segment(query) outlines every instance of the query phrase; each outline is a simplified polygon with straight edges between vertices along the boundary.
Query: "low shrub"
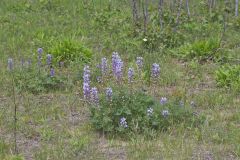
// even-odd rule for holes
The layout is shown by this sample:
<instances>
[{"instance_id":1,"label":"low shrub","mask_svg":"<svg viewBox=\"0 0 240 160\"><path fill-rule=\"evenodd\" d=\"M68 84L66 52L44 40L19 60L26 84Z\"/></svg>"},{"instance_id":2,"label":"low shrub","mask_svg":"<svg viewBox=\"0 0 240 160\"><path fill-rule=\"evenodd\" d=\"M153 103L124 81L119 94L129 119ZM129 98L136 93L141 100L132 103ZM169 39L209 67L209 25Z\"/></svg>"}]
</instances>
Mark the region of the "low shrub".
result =
<instances>
[{"instance_id":1,"label":"low shrub","mask_svg":"<svg viewBox=\"0 0 240 160\"><path fill-rule=\"evenodd\" d=\"M47 92L65 89L69 85L66 78L58 75L51 76L50 74L50 70L48 73L47 71L42 69L41 71L33 70L24 70L26 71L20 70L16 70L14 73L15 81L17 90L21 92L24 91L31 92L29 93L37 94L43 92Z\"/></svg>"},{"instance_id":2,"label":"low shrub","mask_svg":"<svg viewBox=\"0 0 240 160\"><path fill-rule=\"evenodd\" d=\"M131 91L127 89L121 88L114 89L112 96L110 99L101 94L100 100L98 105L92 105L90 109L91 111L91 121L93 125L97 130L102 131L109 133L117 133L121 134L130 133L139 134L143 133L147 136L150 131L155 130L165 131L170 127L179 124L183 124L187 127L196 127L200 125L203 121L203 117L194 115L193 109L178 102L167 102L167 98L162 98L159 103L152 97L143 92L139 91Z\"/></svg>"},{"instance_id":3,"label":"low shrub","mask_svg":"<svg viewBox=\"0 0 240 160\"><path fill-rule=\"evenodd\" d=\"M66 40L55 42L49 50L49 53L53 55L55 63L56 62L61 62L61 61L65 62L65 64L70 62L77 61L85 63L89 62L93 54L90 49L89 49L85 46L79 42L72 40L68 39L64 39Z\"/></svg>"},{"instance_id":4,"label":"low shrub","mask_svg":"<svg viewBox=\"0 0 240 160\"><path fill-rule=\"evenodd\" d=\"M199 61L205 61L209 59L214 59L216 56L217 50L219 47L219 39L213 38L206 40L201 40L193 42L195 43L190 44L186 44L173 51L172 53L178 57L183 58L181 59L188 60L195 59Z\"/></svg>"},{"instance_id":5,"label":"low shrub","mask_svg":"<svg viewBox=\"0 0 240 160\"><path fill-rule=\"evenodd\" d=\"M221 87L231 88L232 89L238 91L240 91L240 65L226 65L224 66L223 66L216 71L216 77L217 85Z\"/></svg>"}]
</instances>

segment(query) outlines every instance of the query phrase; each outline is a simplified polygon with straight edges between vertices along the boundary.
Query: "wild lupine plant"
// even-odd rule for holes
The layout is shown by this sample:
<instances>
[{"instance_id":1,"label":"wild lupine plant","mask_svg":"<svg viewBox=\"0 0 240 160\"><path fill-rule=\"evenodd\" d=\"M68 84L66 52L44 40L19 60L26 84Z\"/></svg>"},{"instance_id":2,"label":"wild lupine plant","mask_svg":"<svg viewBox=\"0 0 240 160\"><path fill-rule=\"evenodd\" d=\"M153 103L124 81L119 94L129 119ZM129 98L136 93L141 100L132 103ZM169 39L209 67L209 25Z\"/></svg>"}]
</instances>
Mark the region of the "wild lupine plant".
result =
<instances>
[{"instance_id":1,"label":"wild lupine plant","mask_svg":"<svg viewBox=\"0 0 240 160\"><path fill-rule=\"evenodd\" d=\"M175 125L183 122L187 126L193 126L197 127L203 123L205 117L196 117L190 107L185 106L183 107L179 107L178 104L170 103L162 103L156 100L151 96L139 91L133 93L129 92L127 88L115 88L114 92L109 89L106 90L105 97L101 95L101 99L98 104L99 107L90 107L91 113L91 120L93 125L96 129L101 130L105 132L115 133L119 133L132 132L138 134L142 133L149 134L145 132L152 130L152 129L162 131L168 129L170 125ZM109 99L111 99L111 103L109 103Z\"/></svg>"},{"instance_id":2,"label":"wild lupine plant","mask_svg":"<svg viewBox=\"0 0 240 160\"><path fill-rule=\"evenodd\" d=\"M38 66L41 66L42 64L42 57L43 49L42 48L38 48L37 53L38 51Z\"/></svg>"},{"instance_id":3,"label":"wild lupine plant","mask_svg":"<svg viewBox=\"0 0 240 160\"><path fill-rule=\"evenodd\" d=\"M107 100L110 101L112 100L112 95L113 93L112 88L107 88L105 93L106 95Z\"/></svg>"},{"instance_id":4,"label":"wild lupine plant","mask_svg":"<svg viewBox=\"0 0 240 160\"><path fill-rule=\"evenodd\" d=\"M32 64L32 59L28 58L26 62L26 66L28 67L24 68L22 67L21 73L16 64L15 74L14 72L16 82L16 86L19 92L25 91L37 94L41 92L47 92L55 90L64 89L68 86L70 87L72 85L69 83L67 83L66 78L63 76L56 75L56 67L55 69L52 63L53 58L50 54L44 55L43 54L43 49L38 47L37 52L38 53L36 57L38 66L37 69ZM13 68L13 62L11 65L11 60L9 60L8 64L8 68ZM46 56L46 65L42 63L42 59ZM20 59L21 63L25 63L25 61L22 60L24 59ZM39 67L45 65L49 67ZM24 69L28 69L27 71Z\"/></svg>"},{"instance_id":5,"label":"wild lupine plant","mask_svg":"<svg viewBox=\"0 0 240 160\"><path fill-rule=\"evenodd\" d=\"M105 76L107 74L108 70L107 57L106 59L105 57L101 59L101 68L102 76Z\"/></svg>"},{"instance_id":6,"label":"wild lupine plant","mask_svg":"<svg viewBox=\"0 0 240 160\"><path fill-rule=\"evenodd\" d=\"M52 63L52 55L51 54L47 54L47 65L50 67Z\"/></svg>"},{"instance_id":7,"label":"wild lupine plant","mask_svg":"<svg viewBox=\"0 0 240 160\"><path fill-rule=\"evenodd\" d=\"M122 80L123 72L123 62L117 52L113 52L112 57L112 68L113 74L118 82L120 82Z\"/></svg>"},{"instance_id":8,"label":"wild lupine plant","mask_svg":"<svg viewBox=\"0 0 240 160\"><path fill-rule=\"evenodd\" d=\"M121 121L119 122L121 127L126 128L128 127L127 122L125 117L123 117L119 120Z\"/></svg>"},{"instance_id":9,"label":"wild lupine plant","mask_svg":"<svg viewBox=\"0 0 240 160\"><path fill-rule=\"evenodd\" d=\"M92 88L91 93L91 98L94 105L99 107L90 107L91 113L91 120L93 125L96 129L104 131L104 132L119 133L131 132L136 133L142 133L152 129L157 130L164 130L168 129L170 125L174 125L180 123L185 123L186 125L197 126L202 123L202 118L194 117L193 112L188 106L181 107L177 104L170 102L166 97L162 97L159 102L153 97L140 90L136 90L130 91L130 88L126 88L126 84L125 86L124 83L120 83L117 87L111 88L105 88L103 93L99 93L96 87ZM123 69L123 62L118 53L114 52L112 55L112 74L115 79L119 82L124 80ZM84 81L83 79L84 87L83 87L85 99L90 92L90 75L89 67L85 65L84 72ZM153 63L151 70L151 77L155 83L160 74L160 67L158 63ZM126 76L129 83L133 83L134 73L134 68L130 67L128 71ZM103 76L107 70L107 59L102 57L101 62L101 71ZM143 69L143 57L138 57L136 62L138 71Z\"/></svg>"},{"instance_id":10,"label":"wild lupine plant","mask_svg":"<svg viewBox=\"0 0 240 160\"><path fill-rule=\"evenodd\" d=\"M167 103L167 98L166 97L162 97L160 100L160 104L163 105Z\"/></svg>"},{"instance_id":11,"label":"wild lupine plant","mask_svg":"<svg viewBox=\"0 0 240 160\"><path fill-rule=\"evenodd\" d=\"M151 73L151 77L154 79L158 78L160 73L160 68L159 64L155 63L152 65Z\"/></svg>"},{"instance_id":12,"label":"wild lupine plant","mask_svg":"<svg viewBox=\"0 0 240 160\"><path fill-rule=\"evenodd\" d=\"M53 67L51 67L50 70L50 77L54 77L55 75L55 71Z\"/></svg>"},{"instance_id":13,"label":"wild lupine plant","mask_svg":"<svg viewBox=\"0 0 240 160\"><path fill-rule=\"evenodd\" d=\"M99 103L98 91L96 87L93 87L91 90L91 101L96 105L100 104Z\"/></svg>"},{"instance_id":14,"label":"wild lupine plant","mask_svg":"<svg viewBox=\"0 0 240 160\"><path fill-rule=\"evenodd\" d=\"M90 71L89 66L86 65L84 68L83 79L83 90L84 98L88 100L89 100L91 91L90 84Z\"/></svg>"},{"instance_id":15,"label":"wild lupine plant","mask_svg":"<svg viewBox=\"0 0 240 160\"><path fill-rule=\"evenodd\" d=\"M136 62L138 71L141 72L143 68L143 57L137 57Z\"/></svg>"},{"instance_id":16,"label":"wild lupine plant","mask_svg":"<svg viewBox=\"0 0 240 160\"><path fill-rule=\"evenodd\" d=\"M128 83L132 83L133 82L134 72L133 68L129 68L128 71Z\"/></svg>"},{"instance_id":17,"label":"wild lupine plant","mask_svg":"<svg viewBox=\"0 0 240 160\"><path fill-rule=\"evenodd\" d=\"M15 84L15 76L13 72L12 72L14 68L13 67L13 60L14 59L10 58L8 60L8 69L11 74L12 81L10 82L12 82L11 87L12 85L12 92L14 107L14 132L13 130L14 134L14 151L16 155L18 153L17 142L17 108L16 99Z\"/></svg>"}]
</instances>

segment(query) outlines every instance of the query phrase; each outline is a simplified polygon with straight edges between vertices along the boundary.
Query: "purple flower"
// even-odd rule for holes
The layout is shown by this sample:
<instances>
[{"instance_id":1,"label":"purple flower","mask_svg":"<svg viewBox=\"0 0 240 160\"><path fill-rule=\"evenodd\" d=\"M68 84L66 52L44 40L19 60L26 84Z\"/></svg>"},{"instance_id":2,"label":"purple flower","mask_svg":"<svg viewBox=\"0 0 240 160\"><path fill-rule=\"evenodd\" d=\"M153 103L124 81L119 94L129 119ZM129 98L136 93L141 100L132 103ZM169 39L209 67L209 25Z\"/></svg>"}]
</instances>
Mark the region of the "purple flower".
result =
<instances>
[{"instance_id":1,"label":"purple flower","mask_svg":"<svg viewBox=\"0 0 240 160\"><path fill-rule=\"evenodd\" d=\"M120 126L124 128L127 128L128 127L127 122L125 117L122 117L120 120Z\"/></svg>"},{"instance_id":2,"label":"purple flower","mask_svg":"<svg viewBox=\"0 0 240 160\"><path fill-rule=\"evenodd\" d=\"M115 69L116 71L116 67L117 63L116 65L118 58L119 60L119 56L117 52L113 52L112 57L112 71L114 75L116 73Z\"/></svg>"},{"instance_id":3,"label":"purple flower","mask_svg":"<svg viewBox=\"0 0 240 160\"><path fill-rule=\"evenodd\" d=\"M84 97L85 99L89 99L90 97L91 91L89 83L85 83L84 81L83 85L83 89Z\"/></svg>"},{"instance_id":4,"label":"purple flower","mask_svg":"<svg viewBox=\"0 0 240 160\"><path fill-rule=\"evenodd\" d=\"M167 98L166 97L162 97L160 100L160 104L163 105L167 103Z\"/></svg>"},{"instance_id":5,"label":"purple flower","mask_svg":"<svg viewBox=\"0 0 240 160\"><path fill-rule=\"evenodd\" d=\"M42 48L38 48L37 53L38 51L38 66L41 66L42 62L42 57L43 49Z\"/></svg>"},{"instance_id":6,"label":"purple flower","mask_svg":"<svg viewBox=\"0 0 240 160\"><path fill-rule=\"evenodd\" d=\"M99 102L98 94L98 91L96 87L93 87L91 90L91 96L92 102L96 104L97 106Z\"/></svg>"},{"instance_id":7,"label":"purple flower","mask_svg":"<svg viewBox=\"0 0 240 160\"><path fill-rule=\"evenodd\" d=\"M167 110L163 110L162 112L162 116L165 118L169 115L169 111Z\"/></svg>"},{"instance_id":8,"label":"purple flower","mask_svg":"<svg viewBox=\"0 0 240 160\"><path fill-rule=\"evenodd\" d=\"M123 73L123 63L121 59L119 58L116 62L115 76L118 81L120 81L122 79Z\"/></svg>"},{"instance_id":9,"label":"purple flower","mask_svg":"<svg viewBox=\"0 0 240 160\"><path fill-rule=\"evenodd\" d=\"M90 87L90 71L89 66L86 65L84 68L83 77L83 91L84 97L85 99L89 99L90 97L91 90Z\"/></svg>"},{"instance_id":10,"label":"purple flower","mask_svg":"<svg viewBox=\"0 0 240 160\"><path fill-rule=\"evenodd\" d=\"M107 100L111 100L112 99L112 95L113 93L112 88L107 88L106 90L106 94Z\"/></svg>"},{"instance_id":11,"label":"purple flower","mask_svg":"<svg viewBox=\"0 0 240 160\"><path fill-rule=\"evenodd\" d=\"M117 52L113 52L112 57L112 70L113 74L116 78L119 82L120 81L122 77L123 73L123 62Z\"/></svg>"},{"instance_id":12,"label":"purple flower","mask_svg":"<svg viewBox=\"0 0 240 160\"><path fill-rule=\"evenodd\" d=\"M128 81L130 84L133 80L134 72L133 68L129 68L128 73Z\"/></svg>"},{"instance_id":13,"label":"purple flower","mask_svg":"<svg viewBox=\"0 0 240 160\"><path fill-rule=\"evenodd\" d=\"M11 71L13 70L13 60L14 59L10 58L8 60L8 70Z\"/></svg>"},{"instance_id":14,"label":"purple flower","mask_svg":"<svg viewBox=\"0 0 240 160\"><path fill-rule=\"evenodd\" d=\"M55 72L53 67L51 67L50 70L50 76L53 77L55 76Z\"/></svg>"},{"instance_id":15,"label":"purple flower","mask_svg":"<svg viewBox=\"0 0 240 160\"><path fill-rule=\"evenodd\" d=\"M38 48L37 51L40 55L41 54L43 53L43 49L42 48Z\"/></svg>"},{"instance_id":16,"label":"purple flower","mask_svg":"<svg viewBox=\"0 0 240 160\"><path fill-rule=\"evenodd\" d=\"M105 57L101 59L101 69L102 75L106 75L107 73L108 68L107 67L107 59Z\"/></svg>"},{"instance_id":17,"label":"purple flower","mask_svg":"<svg viewBox=\"0 0 240 160\"><path fill-rule=\"evenodd\" d=\"M152 109L151 107L147 109L147 114L148 116L152 116L153 114L153 107Z\"/></svg>"},{"instance_id":18,"label":"purple flower","mask_svg":"<svg viewBox=\"0 0 240 160\"><path fill-rule=\"evenodd\" d=\"M136 62L137 66L139 71L142 70L143 66L143 57L137 57Z\"/></svg>"},{"instance_id":19,"label":"purple flower","mask_svg":"<svg viewBox=\"0 0 240 160\"><path fill-rule=\"evenodd\" d=\"M85 66L84 68L83 79L85 83L90 83L90 71L89 66Z\"/></svg>"},{"instance_id":20,"label":"purple flower","mask_svg":"<svg viewBox=\"0 0 240 160\"><path fill-rule=\"evenodd\" d=\"M49 67L52 63L52 55L51 54L47 54L47 65L49 65Z\"/></svg>"},{"instance_id":21,"label":"purple flower","mask_svg":"<svg viewBox=\"0 0 240 160\"><path fill-rule=\"evenodd\" d=\"M154 63L152 66L151 74L152 78L158 78L158 77L160 73L160 68L158 64Z\"/></svg>"}]
</instances>

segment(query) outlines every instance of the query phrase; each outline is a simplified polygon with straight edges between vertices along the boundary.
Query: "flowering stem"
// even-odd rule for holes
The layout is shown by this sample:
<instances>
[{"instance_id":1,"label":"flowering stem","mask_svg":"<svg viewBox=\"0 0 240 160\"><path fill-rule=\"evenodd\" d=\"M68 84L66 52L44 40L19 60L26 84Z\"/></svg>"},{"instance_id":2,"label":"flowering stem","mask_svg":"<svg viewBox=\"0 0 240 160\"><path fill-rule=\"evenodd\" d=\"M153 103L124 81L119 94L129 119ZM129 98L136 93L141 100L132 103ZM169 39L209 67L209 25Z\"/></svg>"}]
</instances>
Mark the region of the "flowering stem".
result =
<instances>
[{"instance_id":1,"label":"flowering stem","mask_svg":"<svg viewBox=\"0 0 240 160\"><path fill-rule=\"evenodd\" d=\"M11 73L12 75L12 93L13 97L14 109L14 150L15 154L18 154L17 143L17 112L16 97L15 86L15 82L13 73Z\"/></svg>"}]
</instances>

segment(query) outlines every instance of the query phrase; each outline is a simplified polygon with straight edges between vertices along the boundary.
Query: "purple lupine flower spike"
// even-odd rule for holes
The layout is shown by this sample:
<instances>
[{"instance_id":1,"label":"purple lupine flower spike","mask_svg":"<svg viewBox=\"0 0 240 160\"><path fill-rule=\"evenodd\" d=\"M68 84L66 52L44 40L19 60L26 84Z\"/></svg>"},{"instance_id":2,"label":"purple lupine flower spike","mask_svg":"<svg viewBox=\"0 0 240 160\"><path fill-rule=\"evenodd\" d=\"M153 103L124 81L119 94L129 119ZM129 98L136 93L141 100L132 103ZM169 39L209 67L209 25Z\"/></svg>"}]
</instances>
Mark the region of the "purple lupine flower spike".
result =
<instances>
[{"instance_id":1,"label":"purple lupine flower spike","mask_svg":"<svg viewBox=\"0 0 240 160\"><path fill-rule=\"evenodd\" d=\"M121 59L119 59L121 58L117 59L115 73L116 78L119 82L122 78L123 74L123 63Z\"/></svg>"},{"instance_id":2,"label":"purple lupine flower spike","mask_svg":"<svg viewBox=\"0 0 240 160\"><path fill-rule=\"evenodd\" d=\"M41 66L42 64L42 57L43 49L42 48L38 48L37 53L38 51L38 66Z\"/></svg>"},{"instance_id":3,"label":"purple lupine flower spike","mask_svg":"<svg viewBox=\"0 0 240 160\"><path fill-rule=\"evenodd\" d=\"M89 99L90 97L91 91L89 83L85 83L84 81L83 85L83 89L84 97L85 99Z\"/></svg>"},{"instance_id":4,"label":"purple lupine flower spike","mask_svg":"<svg viewBox=\"0 0 240 160\"><path fill-rule=\"evenodd\" d=\"M13 70L13 60L14 59L10 58L8 60L8 70L11 71Z\"/></svg>"},{"instance_id":5,"label":"purple lupine flower spike","mask_svg":"<svg viewBox=\"0 0 240 160\"><path fill-rule=\"evenodd\" d=\"M163 105L167 103L167 98L166 97L162 97L160 100L160 104Z\"/></svg>"},{"instance_id":6,"label":"purple lupine flower spike","mask_svg":"<svg viewBox=\"0 0 240 160\"><path fill-rule=\"evenodd\" d=\"M92 102L96 104L97 106L99 103L98 91L96 87L93 87L91 90L91 96Z\"/></svg>"},{"instance_id":7,"label":"purple lupine flower spike","mask_svg":"<svg viewBox=\"0 0 240 160\"><path fill-rule=\"evenodd\" d=\"M107 100L112 100L112 95L113 93L112 88L107 88L106 90L106 94Z\"/></svg>"},{"instance_id":8,"label":"purple lupine flower spike","mask_svg":"<svg viewBox=\"0 0 240 160\"><path fill-rule=\"evenodd\" d=\"M89 100L91 91L90 84L90 71L89 66L85 66L84 68L83 79L83 90L84 98Z\"/></svg>"},{"instance_id":9,"label":"purple lupine flower spike","mask_svg":"<svg viewBox=\"0 0 240 160\"><path fill-rule=\"evenodd\" d=\"M129 68L128 73L128 81L130 84L133 80L134 75L134 71L133 68Z\"/></svg>"},{"instance_id":10,"label":"purple lupine flower spike","mask_svg":"<svg viewBox=\"0 0 240 160\"><path fill-rule=\"evenodd\" d=\"M42 48L38 48L37 52L40 54L44 53L43 52L43 49Z\"/></svg>"},{"instance_id":11,"label":"purple lupine flower spike","mask_svg":"<svg viewBox=\"0 0 240 160\"><path fill-rule=\"evenodd\" d=\"M107 67L107 59L105 57L101 59L101 69L102 75L106 75L107 73L108 68Z\"/></svg>"},{"instance_id":12,"label":"purple lupine flower spike","mask_svg":"<svg viewBox=\"0 0 240 160\"><path fill-rule=\"evenodd\" d=\"M152 116L153 114L153 108L149 107L147 110L147 114L148 116Z\"/></svg>"},{"instance_id":13,"label":"purple lupine flower spike","mask_svg":"<svg viewBox=\"0 0 240 160\"><path fill-rule=\"evenodd\" d=\"M162 112L162 116L165 118L169 115L169 111L167 110L163 110Z\"/></svg>"},{"instance_id":14,"label":"purple lupine flower spike","mask_svg":"<svg viewBox=\"0 0 240 160\"><path fill-rule=\"evenodd\" d=\"M160 68L158 64L154 63L152 66L151 74L152 78L158 78L160 73Z\"/></svg>"},{"instance_id":15,"label":"purple lupine flower spike","mask_svg":"<svg viewBox=\"0 0 240 160\"><path fill-rule=\"evenodd\" d=\"M55 75L55 71L53 67L51 67L50 70L50 77L54 77Z\"/></svg>"},{"instance_id":16,"label":"purple lupine flower spike","mask_svg":"<svg viewBox=\"0 0 240 160\"><path fill-rule=\"evenodd\" d=\"M125 117L123 117L119 120L121 121L119 122L121 127L126 128L128 127L127 122Z\"/></svg>"},{"instance_id":17,"label":"purple lupine flower spike","mask_svg":"<svg viewBox=\"0 0 240 160\"><path fill-rule=\"evenodd\" d=\"M112 57L112 71L114 75L116 73L115 69L116 71L116 66L117 60L119 57L118 53L117 52L113 52Z\"/></svg>"},{"instance_id":18,"label":"purple lupine flower spike","mask_svg":"<svg viewBox=\"0 0 240 160\"><path fill-rule=\"evenodd\" d=\"M47 54L47 64L49 67L52 63L52 55L51 54Z\"/></svg>"},{"instance_id":19,"label":"purple lupine flower spike","mask_svg":"<svg viewBox=\"0 0 240 160\"><path fill-rule=\"evenodd\" d=\"M143 67L143 57L137 57L136 63L139 71L141 71Z\"/></svg>"}]
</instances>

